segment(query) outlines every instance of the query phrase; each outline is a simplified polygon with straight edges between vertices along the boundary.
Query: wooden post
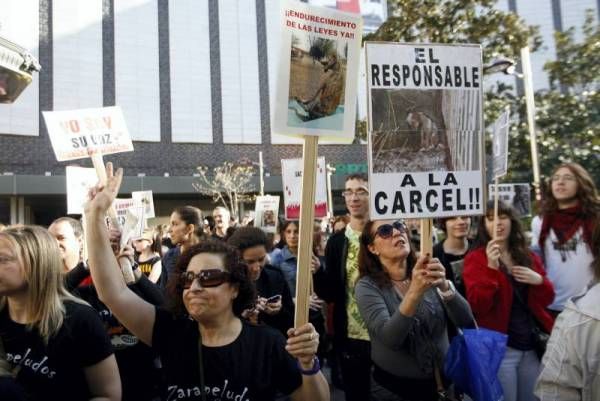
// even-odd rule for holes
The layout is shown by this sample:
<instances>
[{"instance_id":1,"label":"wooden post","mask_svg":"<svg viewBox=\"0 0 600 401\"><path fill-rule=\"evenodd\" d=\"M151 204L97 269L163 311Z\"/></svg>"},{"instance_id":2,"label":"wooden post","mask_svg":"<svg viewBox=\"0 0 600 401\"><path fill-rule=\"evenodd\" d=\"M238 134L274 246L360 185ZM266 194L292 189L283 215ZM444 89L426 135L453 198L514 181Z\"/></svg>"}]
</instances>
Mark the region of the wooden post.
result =
<instances>
[{"instance_id":1,"label":"wooden post","mask_svg":"<svg viewBox=\"0 0 600 401\"><path fill-rule=\"evenodd\" d=\"M315 192L317 164L317 154L318 136L305 136L303 148L303 165L299 228L299 237L297 271L295 316L294 326L298 327L308 322L309 306L312 274L311 269L314 218Z\"/></svg>"},{"instance_id":2,"label":"wooden post","mask_svg":"<svg viewBox=\"0 0 600 401\"><path fill-rule=\"evenodd\" d=\"M497 232L498 210L498 177L494 177L494 208L493 227L492 238L495 239L497 238Z\"/></svg>"},{"instance_id":3,"label":"wooden post","mask_svg":"<svg viewBox=\"0 0 600 401\"><path fill-rule=\"evenodd\" d=\"M432 219L420 219L420 255L422 256L427 254L432 255L433 242L432 239Z\"/></svg>"},{"instance_id":4,"label":"wooden post","mask_svg":"<svg viewBox=\"0 0 600 401\"><path fill-rule=\"evenodd\" d=\"M91 159L97 175L99 180L102 185L106 185L107 181L107 175L102 153L97 152L90 155ZM111 206L108 211L108 214L112 225L116 228L121 229L119 222L117 218L116 212L113 206Z\"/></svg>"}]
</instances>

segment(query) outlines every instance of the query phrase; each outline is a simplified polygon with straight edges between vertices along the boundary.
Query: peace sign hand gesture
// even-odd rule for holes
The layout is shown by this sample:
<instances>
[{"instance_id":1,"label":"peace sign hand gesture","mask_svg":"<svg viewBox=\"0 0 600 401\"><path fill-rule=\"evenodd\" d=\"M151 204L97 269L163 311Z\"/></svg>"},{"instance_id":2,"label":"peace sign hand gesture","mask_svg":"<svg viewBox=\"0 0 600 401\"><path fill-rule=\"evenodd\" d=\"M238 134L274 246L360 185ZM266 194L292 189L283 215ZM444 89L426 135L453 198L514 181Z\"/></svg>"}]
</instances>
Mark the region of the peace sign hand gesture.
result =
<instances>
[{"instance_id":1,"label":"peace sign hand gesture","mask_svg":"<svg viewBox=\"0 0 600 401\"><path fill-rule=\"evenodd\" d=\"M107 178L106 185L99 183L88 192L88 200L84 206L85 212L87 214L105 214L112 204L118 193L122 181L123 173L122 168L117 169L116 174L113 170L113 166L111 162L108 162L106 166Z\"/></svg>"}]
</instances>

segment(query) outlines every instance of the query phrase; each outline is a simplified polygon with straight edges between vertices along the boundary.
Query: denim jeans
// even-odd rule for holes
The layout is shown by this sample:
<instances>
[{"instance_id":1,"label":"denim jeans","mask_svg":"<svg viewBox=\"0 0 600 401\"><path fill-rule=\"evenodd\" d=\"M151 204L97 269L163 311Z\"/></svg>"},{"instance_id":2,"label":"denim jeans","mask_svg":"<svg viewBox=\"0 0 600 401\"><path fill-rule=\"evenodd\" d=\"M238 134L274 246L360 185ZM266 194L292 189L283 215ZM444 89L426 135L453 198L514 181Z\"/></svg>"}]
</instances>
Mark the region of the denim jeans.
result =
<instances>
[{"instance_id":1,"label":"denim jeans","mask_svg":"<svg viewBox=\"0 0 600 401\"><path fill-rule=\"evenodd\" d=\"M522 351L509 347L507 347L506 353L501 363L498 373L498 377L503 389L505 401L533 401L537 400L533 393L536 380L540 372L540 363L535 351L536 350Z\"/></svg>"}]
</instances>

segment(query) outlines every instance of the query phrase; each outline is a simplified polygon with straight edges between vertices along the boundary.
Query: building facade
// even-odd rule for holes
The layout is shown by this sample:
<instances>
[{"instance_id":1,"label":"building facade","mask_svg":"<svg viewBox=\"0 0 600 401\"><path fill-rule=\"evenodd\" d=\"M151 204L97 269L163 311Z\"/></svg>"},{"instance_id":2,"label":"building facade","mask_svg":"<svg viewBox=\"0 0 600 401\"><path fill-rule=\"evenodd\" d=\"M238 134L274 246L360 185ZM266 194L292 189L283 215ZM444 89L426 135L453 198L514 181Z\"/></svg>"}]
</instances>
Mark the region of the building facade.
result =
<instances>
[{"instance_id":1,"label":"building facade","mask_svg":"<svg viewBox=\"0 0 600 401\"><path fill-rule=\"evenodd\" d=\"M301 156L301 140L272 133L270 122L279 50L279 0L6 0L2 0L0 35L12 40L31 50L41 63L43 69L14 105L0 105L0 222L45 224L66 212L65 163L56 162L40 111L119 105L123 110L136 151L105 157L125 169L124 193L136 190L154 190L158 215L167 215L173 206L185 202L210 210L210 202L195 192L192 185L197 165L216 166L228 161L247 159L257 162L259 150L263 153L266 193L281 192L281 159ZM500 0L497 7L521 14L528 23L541 25L547 50L533 54L534 82L537 89L545 86L540 64L553 57L551 31L581 25L585 8L599 8L600 0ZM344 144L327 143L319 147L319 154L338 169L332 180L334 190L343 188L343 174L365 170L366 146L360 143ZM373 31L388 17L387 0L360 0L366 32ZM315 5L335 7L336 0L308 0ZM365 106L359 101L359 116L364 118ZM77 160L77 165L91 166L90 160ZM343 204L337 203L336 210L343 210Z\"/></svg>"}]
</instances>

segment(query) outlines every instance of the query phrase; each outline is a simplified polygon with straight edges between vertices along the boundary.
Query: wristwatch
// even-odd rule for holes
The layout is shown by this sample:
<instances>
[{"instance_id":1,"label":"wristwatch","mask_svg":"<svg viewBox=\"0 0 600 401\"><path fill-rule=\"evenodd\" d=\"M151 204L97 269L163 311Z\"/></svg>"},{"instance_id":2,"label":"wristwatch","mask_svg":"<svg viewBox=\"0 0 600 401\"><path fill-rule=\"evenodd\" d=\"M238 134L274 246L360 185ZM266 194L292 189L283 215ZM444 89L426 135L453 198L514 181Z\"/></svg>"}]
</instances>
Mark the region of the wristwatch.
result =
<instances>
[{"instance_id":1,"label":"wristwatch","mask_svg":"<svg viewBox=\"0 0 600 401\"><path fill-rule=\"evenodd\" d=\"M299 362L300 361L297 361L298 367L302 375L310 376L313 375L317 374L320 370L320 365L319 360L315 355L313 362L313 366L311 369L305 370L302 367Z\"/></svg>"},{"instance_id":2,"label":"wristwatch","mask_svg":"<svg viewBox=\"0 0 600 401\"><path fill-rule=\"evenodd\" d=\"M448 282L448 287L449 287L447 291L442 291L438 288L436 288L438 293L442 298L444 300L448 300L452 298L456 292L456 290L454 285L451 280L446 280L447 284Z\"/></svg>"}]
</instances>

